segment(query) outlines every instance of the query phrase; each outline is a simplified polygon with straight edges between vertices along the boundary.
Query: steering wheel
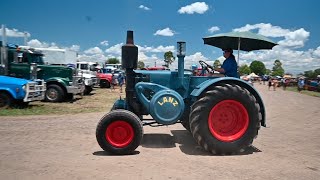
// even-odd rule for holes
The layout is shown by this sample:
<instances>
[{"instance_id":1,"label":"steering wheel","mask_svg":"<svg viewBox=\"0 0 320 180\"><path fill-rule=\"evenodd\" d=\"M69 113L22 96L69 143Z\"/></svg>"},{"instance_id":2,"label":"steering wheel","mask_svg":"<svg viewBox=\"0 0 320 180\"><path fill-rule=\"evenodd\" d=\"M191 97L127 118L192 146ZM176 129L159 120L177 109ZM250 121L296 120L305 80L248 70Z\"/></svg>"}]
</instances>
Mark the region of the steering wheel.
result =
<instances>
[{"instance_id":1,"label":"steering wheel","mask_svg":"<svg viewBox=\"0 0 320 180\"><path fill-rule=\"evenodd\" d=\"M200 66L201 64L202 69L207 71L209 73L213 73L214 72L214 68L212 66L201 60L199 62Z\"/></svg>"}]
</instances>

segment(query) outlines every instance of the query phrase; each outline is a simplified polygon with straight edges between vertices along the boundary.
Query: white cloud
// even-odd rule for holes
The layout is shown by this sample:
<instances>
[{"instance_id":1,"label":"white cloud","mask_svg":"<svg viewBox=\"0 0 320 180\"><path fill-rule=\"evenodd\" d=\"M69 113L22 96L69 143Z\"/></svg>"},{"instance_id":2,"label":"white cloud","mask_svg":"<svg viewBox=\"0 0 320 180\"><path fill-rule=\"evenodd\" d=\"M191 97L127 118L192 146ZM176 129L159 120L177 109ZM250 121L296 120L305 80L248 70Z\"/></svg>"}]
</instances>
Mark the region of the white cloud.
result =
<instances>
[{"instance_id":1,"label":"white cloud","mask_svg":"<svg viewBox=\"0 0 320 180\"><path fill-rule=\"evenodd\" d=\"M53 43L42 42L37 39L33 39L27 42L27 46L29 46L35 48L50 48L61 49L65 49L73 51L79 52L80 48L80 46L78 45L73 45L69 47L61 47L56 44L57 43L51 42Z\"/></svg>"},{"instance_id":2,"label":"white cloud","mask_svg":"<svg viewBox=\"0 0 320 180\"><path fill-rule=\"evenodd\" d=\"M100 42L100 45L104 46L108 46L109 44L107 40L103 40L105 41Z\"/></svg>"},{"instance_id":3,"label":"white cloud","mask_svg":"<svg viewBox=\"0 0 320 180\"><path fill-rule=\"evenodd\" d=\"M151 10L151 9L143 5L140 5L139 8L147 11L150 10Z\"/></svg>"},{"instance_id":4,"label":"white cloud","mask_svg":"<svg viewBox=\"0 0 320 180\"><path fill-rule=\"evenodd\" d=\"M318 47L316 48L318 49L314 50L313 55L318 58L320 58L320 46Z\"/></svg>"},{"instance_id":5,"label":"white cloud","mask_svg":"<svg viewBox=\"0 0 320 180\"><path fill-rule=\"evenodd\" d=\"M250 65L250 63L254 60L262 61L266 66L268 69L272 69L274 61L278 59L283 63L282 67L284 68L285 72L288 72L296 74L309 70L320 68L320 58L314 57L318 52L320 48L315 50L311 49L306 51L298 51L279 46L277 46L271 50L263 51L241 52L240 53L240 65L245 64Z\"/></svg>"},{"instance_id":6,"label":"white cloud","mask_svg":"<svg viewBox=\"0 0 320 180\"><path fill-rule=\"evenodd\" d=\"M204 2L197 2L193 3L193 4L182 7L178 10L178 13L183 14L192 14L196 13L201 14L205 13L209 8L209 6Z\"/></svg>"},{"instance_id":7,"label":"white cloud","mask_svg":"<svg viewBox=\"0 0 320 180\"><path fill-rule=\"evenodd\" d=\"M74 51L79 52L80 48L80 46L78 45L73 45L70 47L65 48L72 51Z\"/></svg>"},{"instance_id":8,"label":"white cloud","mask_svg":"<svg viewBox=\"0 0 320 180\"><path fill-rule=\"evenodd\" d=\"M21 32L17 29L11 29L5 28L6 30L6 36L9 37L25 37L25 34L28 38L29 36L30 38L31 34L27 32ZM2 36L2 28L0 28L0 36Z\"/></svg>"},{"instance_id":9,"label":"white cloud","mask_svg":"<svg viewBox=\"0 0 320 180\"><path fill-rule=\"evenodd\" d=\"M27 44L28 46L36 48L60 48L55 44L57 43L49 43L51 44L44 42L42 42L37 39L33 39L27 42Z\"/></svg>"},{"instance_id":10,"label":"white cloud","mask_svg":"<svg viewBox=\"0 0 320 180\"><path fill-rule=\"evenodd\" d=\"M211 33L221 30L220 29L220 28L216 26L214 26L209 29L207 30Z\"/></svg>"},{"instance_id":11,"label":"white cloud","mask_svg":"<svg viewBox=\"0 0 320 180\"><path fill-rule=\"evenodd\" d=\"M121 55L121 48L123 45L123 43L119 43L121 44L117 44L105 50L106 53L117 54L117 55Z\"/></svg>"},{"instance_id":12,"label":"white cloud","mask_svg":"<svg viewBox=\"0 0 320 180\"><path fill-rule=\"evenodd\" d=\"M85 54L103 54L103 51L98 47L92 47L94 48L90 48L84 51Z\"/></svg>"},{"instance_id":13,"label":"white cloud","mask_svg":"<svg viewBox=\"0 0 320 180\"><path fill-rule=\"evenodd\" d=\"M78 61L93 62L105 63L105 61L109 58L107 57L103 54L95 54L91 55L85 54L80 54L77 59Z\"/></svg>"},{"instance_id":14,"label":"white cloud","mask_svg":"<svg viewBox=\"0 0 320 180\"><path fill-rule=\"evenodd\" d=\"M160 66L164 65L164 63L163 59L159 58L156 54L152 54L151 56L146 55L146 53L141 51L140 50L138 55L139 61L140 61L144 62L145 66L145 67L149 67Z\"/></svg>"},{"instance_id":15,"label":"white cloud","mask_svg":"<svg viewBox=\"0 0 320 180\"><path fill-rule=\"evenodd\" d=\"M214 61L211 61L200 52L197 52L193 54L185 57L184 60L185 61L184 64L184 68L187 69L191 69L191 66L195 64L196 65L199 67L200 66L199 63L200 60L204 61L211 65L212 65ZM170 69L177 69L178 67L178 60L176 57L176 59L170 67Z\"/></svg>"},{"instance_id":16,"label":"white cloud","mask_svg":"<svg viewBox=\"0 0 320 180\"><path fill-rule=\"evenodd\" d=\"M264 36L271 37L282 37L286 35L286 34L290 32L290 30L286 29L284 29L278 26L274 26L269 23L268 24L264 23L258 23L260 24L256 24L252 25L248 24L246 26L234 29L233 30L233 31L237 31L241 32L245 31L249 31L253 30L258 29L258 34L260 34Z\"/></svg>"},{"instance_id":17,"label":"white cloud","mask_svg":"<svg viewBox=\"0 0 320 180\"><path fill-rule=\"evenodd\" d=\"M154 34L154 35L167 36L172 36L176 33L169 28L165 28L165 29L155 31L157 32L155 33Z\"/></svg>"},{"instance_id":18,"label":"white cloud","mask_svg":"<svg viewBox=\"0 0 320 180\"><path fill-rule=\"evenodd\" d=\"M296 48L298 48L303 47L305 43L308 39L310 35L311 34L304 29L302 28L293 31L288 29L284 29L278 26L274 26L269 23L258 23L260 24L256 24L252 25L248 24L246 26L234 29L232 30L235 31L248 31L257 29L258 30L258 34L260 34L267 37L279 37L279 38L283 37L284 39L279 41L278 44L281 46Z\"/></svg>"},{"instance_id":19,"label":"white cloud","mask_svg":"<svg viewBox=\"0 0 320 180\"><path fill-rule=\"evenodd\" d=\"M161 45L155 48L153 47L144 46L142 47L143 46L138 46L139 51L144 52L148 52L159 53L164 52L162 53L170 51L173 52L175 51L175 47L173 46L163 46Z\"/></svg>"},{"instance_id":20,"label":"white cloud","mask_svg":"<svg viewBox=\"0 0 320 180\"><path fill-rule=\"evenodd\" d=\"M291 32L290 32L285 35L285 39L278 42L279 44L279 45L283 46L292 47L296 48L303 47L305 42L307 41L309 36L310 36L310 33L306 31L302 28L299 29L295 31Z\"/></svg>"}]
</instances>

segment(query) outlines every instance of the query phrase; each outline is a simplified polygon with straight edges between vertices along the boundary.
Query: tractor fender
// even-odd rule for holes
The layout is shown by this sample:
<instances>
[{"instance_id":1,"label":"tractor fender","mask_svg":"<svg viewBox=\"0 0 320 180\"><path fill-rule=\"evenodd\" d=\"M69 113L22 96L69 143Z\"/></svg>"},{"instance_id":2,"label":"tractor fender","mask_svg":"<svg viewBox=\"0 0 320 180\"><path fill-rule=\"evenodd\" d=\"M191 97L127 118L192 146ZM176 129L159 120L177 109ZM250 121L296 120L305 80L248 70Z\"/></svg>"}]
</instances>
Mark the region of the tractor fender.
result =
<instances>
[{"instance_id":1,"label":"tractor fender","mask_svg":"<svg viewBox=\"0 0 320 180\"><path fill-rule=\"evenodd\" d=\"M225 83L231 84L235 84L246 89L252 94L253 94L257 101L260 106L262 117L261 126L267 127L266 126L266 116L265 107L261 97L257 90L251 85L247 83L247 82L237 78L227 77L222 77L224 78L219 78L211 79L207 80L196 86L196 87L190 94L193 99L197 99L199 96L209 88L218 84Z\"/></svg>"}]
</instances>

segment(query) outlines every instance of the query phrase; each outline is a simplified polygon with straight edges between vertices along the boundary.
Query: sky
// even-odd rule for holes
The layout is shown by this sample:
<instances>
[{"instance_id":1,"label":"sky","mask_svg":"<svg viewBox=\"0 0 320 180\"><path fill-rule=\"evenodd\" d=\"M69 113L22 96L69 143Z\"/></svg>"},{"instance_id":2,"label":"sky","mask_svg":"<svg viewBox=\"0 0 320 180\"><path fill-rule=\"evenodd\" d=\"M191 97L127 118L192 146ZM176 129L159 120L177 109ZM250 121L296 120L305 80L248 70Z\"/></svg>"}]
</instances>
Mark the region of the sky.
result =
<instances>
[{"instance_id":1,"label":"sky","mask_svg":"<svg viewBox=\"0 0 320 180\"><path fill-rule=\"evenodd\" d=\"M24 33L28 35L27 45L34 47L41 47L62 48L77 51L79 60L103 62L109 58L115 57L121 60L121 46L125 43L127 30L134 30L134 42L139 50L139 59L149 66L162 66L164 53L171 50L176 55L176 47L177 41L186 41L186 48L185 67L189 68L192 64L198 64L199 59L211 63L218 58L223 63L222 51L218 48L204 44L202 38L216 34L234 31L249 31L260 34L279 44L271 50L254 51L248 52L240 51L239 65L249 64L254 60L262 61L268 69L272 69L274 61L278 59L282 62L285 72L296 74L309 70L320 68L320 21L319 14L320 0L270 0L266 1L248 0L231 0L227 1L219 0L205 0L201 1L183 0L112 0L105 1L99 0L64 0L46 1L30 0L26 1L18 0L1 0L0 24L4 24L7 29L7 42L24 45ZM177 68L177 59L170 68Z\"/></svg>"}]
</instances>

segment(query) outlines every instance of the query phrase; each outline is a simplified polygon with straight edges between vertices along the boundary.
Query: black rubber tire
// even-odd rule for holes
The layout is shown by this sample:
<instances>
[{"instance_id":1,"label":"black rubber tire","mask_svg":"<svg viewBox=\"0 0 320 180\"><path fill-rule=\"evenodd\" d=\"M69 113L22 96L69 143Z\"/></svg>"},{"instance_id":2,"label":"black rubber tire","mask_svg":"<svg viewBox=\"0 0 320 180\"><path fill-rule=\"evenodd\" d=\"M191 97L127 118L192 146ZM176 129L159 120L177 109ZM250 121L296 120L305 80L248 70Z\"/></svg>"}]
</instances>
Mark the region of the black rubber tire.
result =
<instances>
[{"instance_id":1,"label":"black rubber tire","mask_svg":"<svg viewBox=\"0 0 320 180\"><path fill-rule=\"evenodd\" d=\"M18 108L23 109L28 107L29 103L30 102L23 102L23 100L16 100L14 105L12 105L16 108Z\"/></svg>"},{"instance_id":2,"label":"black rubber tire","mask_svg":"<svg viewBox=\"0 0 320 180\"><path fill-rule=\"evenodd\" d=\"M4 109L8 108L12 106L13 100L11 96L12 95L7 94L9 93L4 92L0 92L0 109Z\"/></svg>"},{"instance_id":3,"label":"black rubber tire","mask_svg":"<svg viewBox=\"0 0 320 180\"><path fill-rule=\"evenodd\" d=\"M66 100L69 101L73 101L74 97L74 94L70 93L69 92L66 96Z\"/></svg>"},{"instance_id":4,"label":"black rubber tire","mask_svg":"<svg viewBox=\"0 0 320 180\"><path fill-rule=\"evenodd\" d=\"M190 126L193 136L199 145L201 145L205 150L210 152L214 154L227 155L232 154L236 154L243 151L252 144L254 138L256 138L258 134L258 131L260 128L262 117L259 104L257 102L254 96L246 89L237 85L229 84L222 84L214 87L209 90L203 94L201 98L196 101L191 107L190 122ZM242 136L235 140L230 142L221 141L211 134L209 127L208 120L211 109L216 105L223 100L233 100L238 102L242 104L247 111L249 120L248 127Z\"/></svg>"},{"instance_id":5,"label":"black rubber tire","mask_svg":"<svg viewBox=\"0 0 320 180\"><path fill-rule=\"evenodd\" d=\"M52 85L48 85L47 88L45 95L45 101L50 102L62 102L65 97L66 96L64 91L60 86L55 84L50 84Z\"/></svg>"},{"instance_id":6,"label":"black rubber tire","mask_svg":"<svg viewBox=\"0 0 320 180\"><path fill-rule=\"evenodd\" d=\"M180 120L183 127L190 132L191 132L190 127L189 114L190 116L190 108L188 108L186 107L185 111L180 119L182 120Z\"/></svg>"},{"instance_id":7,"label":"black rubber tire","mask_svg":"<svg viewBox=\"0 0 320 180\"><path fill-rule=\"evenodd\" d=\"M84 95L88 95L92 92L93 88L90 86L85 86Z\"/></svg>"},{"instance_id":8,"label":"black rubber tire","mask_svg":"<svg viewBox=\"0 0 320 180\"><path fill-rule=\"evenodd\" d=\"M102 149L113 154L123 155L128 154L132 154L134 151L140 144L143 137L143 126L141 121L138 116L131 112L126 110L118 109L119 110L114 110L102 117L97 126L96 131L96 138L98 143ZM108 141L105 134L109 125L114 122L119 121L119 120L124 121L130 124L133 129L134 133L134 136L131 142L127 146L119 148L114 146L109 142Z\"/></svg>"},{"instance_id":9,"label":"black rubber tire","mask_svg":"<svg viewBox=\"0 0 320 180\"><path fill-rule=\"evenodd\" d=\"M102 79L104 80L100 80L100 88L110 88L111 86L109 81Z\"/></svg>"}]
</instances>

